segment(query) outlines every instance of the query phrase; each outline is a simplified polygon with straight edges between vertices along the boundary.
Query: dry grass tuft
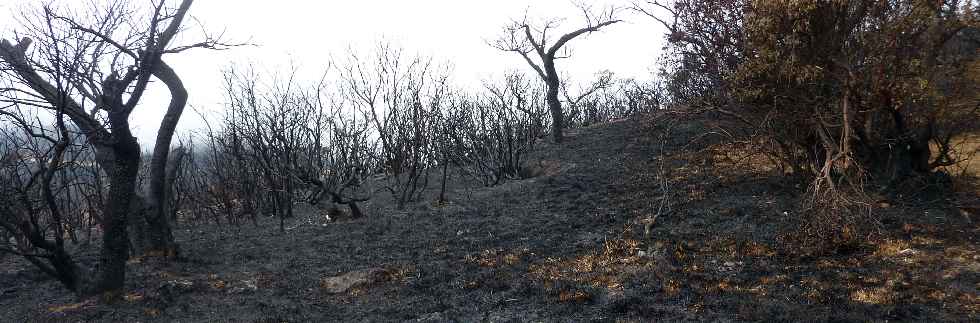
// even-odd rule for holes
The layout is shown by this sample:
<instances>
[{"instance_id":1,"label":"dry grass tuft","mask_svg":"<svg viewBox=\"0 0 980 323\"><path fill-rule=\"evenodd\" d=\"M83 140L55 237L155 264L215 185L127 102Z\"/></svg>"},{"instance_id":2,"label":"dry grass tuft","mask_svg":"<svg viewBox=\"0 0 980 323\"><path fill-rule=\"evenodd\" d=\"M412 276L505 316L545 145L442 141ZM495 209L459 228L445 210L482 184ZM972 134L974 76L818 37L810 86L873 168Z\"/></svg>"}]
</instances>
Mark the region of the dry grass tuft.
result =
<instances>
[{"instance_id":1,"label":"dry grass tuft","mask_svg":"<svg viewBox=\"0 0 980 323\"><path fill-rule=\"evenodd\" d=\"M580 288L558 288L559 298L561 302L574 301L578 302L591 299L591 295L581 290L583 288L590 288L611 291L622 291L625 281L629 279L631 273L646 265L649 260L638 256L640 248L640 242L633 239L616 239L606 241L600 249L591 251L580 256L564 260L551 258L547 259L543 262L530 265L529 269L530 277L534 280L542 283L547 289L551 289L555 286L576 286Z\"/></svg>"},{"instance_id":2,"label":"dry grass tuft","mask_svg":"<svg viewBox=\"0 0 980 323\"><path fill-rule=\"evenodd\" d=\"M54 314L64 314L64 313L77 310L81 308L86 305L83 303L71 303L73 304L59 305L48 307L48 312Z\"/></svg>"},{"instance_id":3,"label":"dry grass tuft","mask_svg":"<svg viewBox=\"0 0 980 323\"><path fill-rule=\"evenodd\" d=\"M383 281L400 283L404 283L410 280L412 277L417 276L418 272L417 267L413 265L401 265L399 266L391 266L385 269L384 274Z\"/></svg>"},{"instance_id":4,"label":"dry grass tuft","mask_svg":"<svg viewBox=\"0 0 980 323\"><path fill-rule=\"evenodd\" d=\"M154 308L148 308L144 309L144 314L147 316L152 317L156 317L160 316L162 312L160 309Z\"/></svg>"},{"instance_id":5,"label":"dry grass tuft","mask_svg":"<svg viewBox=\"0 0 980 323\"><path fill-rule=\"evenodd\" d=\"M876 244L877 250L875 250L874 255L881 257L896 257L905 256L914 253L914 252L908 240L885 239Z\"/></svg>"},{"instance_id":6,"label":"dry grass tuft","mask_svg":"<svg viewBox=\"0 0 980 323\"><path fill-rule=\"evenodd\" d=\"M742 254L746 256L753 257L771 257L776 255L776 251L768 245L766 244L754 241L748 241L742 249Z\"/></svg>"},{"instance_id":7,"label":"dry grass tuft","mask_svg":"<svg viewBox=\"0 0 980 323\"><path fill-rule=\"evenodd\" d=\"M483 251L476 255L468 255L464 258L464 262L478 265L487 268L499 268L507 266L515 266L525 261L534 255L528 248L519 248L508 251L501 249L488 249Z\"/></svg>"},{"instance_id":8,"label":"dry grass tuft","mask_svg":"<svg viewBox=\"0 0 980 323\"><path fill-rule=\"evenodd\" d=\"M882 287L875 288L868 288L860 289L851 293L850 298L853 301L861 303L879 305L888 305L893 303L895 299L895 293L890 288Z\"/></svg>"},{"instance_id":9,"label":"dry grass tuft","mask_svg":"<svg viewBox=\"0 0 980 323\"><path fill-rule=\"evenodd\" d=\"M211 288L216 290L220 290L224 289L227 285L227 283L223 280L219 279L218 275L213 273L208 275L208 284Z\"/></svg>"},{"instance_id":10,"label":"dry grass tuft","mask_svg":"<svg viewBox=\"0 0 980 323\"><path fill-rule=\"evenodd\" d=\"M666 279L661 282L661 287L665 294L669 297L675 297L679 295L682 289L682 285L679 281L672 279Z\"/></svg>"},{"instance_id":11,"label":"dry grass tuft","mask_svg":"<svg viewBox=\"0 0 980 323\"><path fill-rule=\"evenodd\" d=\"M572 290L568 291L561 291L559 294L559 302L568 303L584 303L592 300L592 296L588 293L580 290Z\"/></svg>"},{"instance_id":12,"label":"dry grass tuft","mask_svg":"<svg viewBox=\"0 0 980 323\"><path fill-rule=\"evenodd\" d=\"M144 299L145 295L139 292L132 292L125 294L123 298L126 302L135 303L133 302L138 302Z\"/></svg>"}]
</instances>

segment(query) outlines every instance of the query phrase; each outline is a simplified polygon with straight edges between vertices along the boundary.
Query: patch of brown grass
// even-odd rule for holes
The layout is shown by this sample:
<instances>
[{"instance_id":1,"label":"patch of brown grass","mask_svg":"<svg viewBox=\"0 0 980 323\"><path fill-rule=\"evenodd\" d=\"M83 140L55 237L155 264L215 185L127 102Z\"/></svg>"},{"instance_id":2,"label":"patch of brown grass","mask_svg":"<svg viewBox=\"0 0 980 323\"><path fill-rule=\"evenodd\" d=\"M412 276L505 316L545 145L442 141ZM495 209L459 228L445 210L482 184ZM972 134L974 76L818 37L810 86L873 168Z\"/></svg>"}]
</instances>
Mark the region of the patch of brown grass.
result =
<instances>
[{"instance_id":1,"label":"patch of brown grass","mask_svg":"<svg viewBox=\"0 0 980 323\"><path fill-rule=\"evenodd\" d=\"M146 308L144 309L144 313L146 316L153 317L157 317L161 315L161 310L156 308Z\"/></svg>"},{"instance_id":2,"label":"patch of brown grass","mask_svg":"<svg viewBox=\"0 0 980 323\"><path fill-rule=\"evenodd\" d=\"M640 245L639 241L632 239L616 239L607 241L599 248L569 259L557 259L551 258L539 263L531 264L529 268L530 277L534 280L540 282L547 289L557 289L559 302L580 302L589 300L593 297L582 289L587 288L602 289L609 291L622 291L624 282L628 279L629 275L647 264L649 260L638 256Z\"/></svg>"},{"instance_id":3,"label":"patch of brown grass","mask_svg":"<svg viewBox=\"0 0 980 323\"><path fill-rule=\"evenodd\" d=\"M49 306L47 309L49 313L56 315L63 315L95 306L97 302L97 298L92 298L81 302L59 305Z\"/></svg>"},{"instance_id":4,"label":"patch of brown grass","mask_svg":"<svg viewBox=\"0 0 980 323\"><path fill-rule=\"evenodd\" d=\"M561 291L559 294L559 302L568 303L568 302L579 303L589 302L592 298L591 294L584 291L578 290L569 290L567 291Z\"/></svg>"},{"instance_id":5,"label":"patch of brown grass","mask_svg":"<svg viewBox=\"0 0 980 323\"><path fill-rule=\"evenodd\" d=\"M132 292L125 294L123 298L126 302L135 303L133 302L138 302L144 299L145 297L146 296L142 293L138 292Z\"/></svg>"},{"instance_id":6,"label":"patch of brown grass","mask_svg":"<svg viewBox=\"0 0 980 323\"><path fill-rule=\"evenodd\" d=\"M914 252L908 240L885 239L884 240L876 244L876 249L873 254L880 257L895 257L904 256Z\"/></svg>"},{"instance_id":7,"label":"patch of brown grass","mask_svg":"<svg viewBox=\"0 0 980 323\"><path fill-rule=\"evenodd\" d=\"M227 284L224 280L220 279L219 278L217 274L208 274L207 280L208 278L208 284L211 288L216 290L220 290L224 289L227 285Z\"/></svg>"},{"instance_id":8,"label":"patch of brown grass","mask_svg":"<svg viewBox=\"0 0 980 323\"><path fill-rule=\"evenodd\" d=\"M507 266L515 266L527 260L534 255L528 248L519 248L508 251L501 249L488 249L483 251L476 255L468 255L464 258L464 262L478 265L487 268L499 268Z\"/></svg>"},{"instance_id":9,"label":"patch of brown grass","mask_svg":"<svg viewBox=\"0 0 980 323\"><path fill-rule=\"evenodd\" d=\"M679 295L682 289L682 285L679 281L672 279L666 279L661 282L661 288L667 296L671 297L675 297Z\"/></svg>"},{"instance_id":10,"label":"patch of brown grass","mask_svg":"<svg viewBox=\"0 0 980 323\"><path fill-rule=\"evenodd\" d=\"M64 313L77 310L81 308L86 305L83 303L70 303L72 304L58 305L48 307L48 312L52 314L64 314Z\"/></svg>"},{"instance_id":11,"label":"patch of brown grass","mask_svg":"<svg viewBox=\"0 0 980 323\"><path fill-rule=\"evenodd\" d=\"M776 251L767 244L754 241L748 241L743 246L741 254L746 256L753 257L771 257L776 255Z\"/></svg>"},{"instance_id":12,"label":"patch of brown grass","mask_svg":"<svg viewBox=\"0 0 980 323\"><path fill-rule=\"evenodd\" d=\"M385 269L383 280L390 282L404 283L408 281L411 277L416 276L418 273L417 267L413 265L399 265L395 266L391 266Z\"/></svg>"},{"instance_id":13,"label":"patch of brown grass","mask_svg":"<svg viewBox=\"0 0 980 323\"><path fill-rule=\"evenodd\" d=\"M878 287L874 288L864 288L853 291L850 295L850 300L855 302L878 305L888 305L893 303L896 297L895 292L886 287Z\"/></svg>"}]
</instances>

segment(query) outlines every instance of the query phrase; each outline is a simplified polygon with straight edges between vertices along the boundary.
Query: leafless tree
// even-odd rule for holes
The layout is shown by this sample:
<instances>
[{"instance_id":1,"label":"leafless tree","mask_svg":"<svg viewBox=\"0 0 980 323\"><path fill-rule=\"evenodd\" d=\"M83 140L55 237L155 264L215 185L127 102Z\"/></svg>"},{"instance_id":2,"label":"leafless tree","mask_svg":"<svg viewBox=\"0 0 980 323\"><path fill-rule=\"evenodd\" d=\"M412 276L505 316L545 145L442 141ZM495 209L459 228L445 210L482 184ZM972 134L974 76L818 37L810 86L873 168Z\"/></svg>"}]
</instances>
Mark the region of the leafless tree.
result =
<instances>
[{"instance_id":1,"label":"leafless tree","mask_svg":"<svg viewBox=\"0 0 980 323\"><path fill-rule=\"evenodd\" d=\"M301 108L306 109L309 117L302 134L299 158L293 175L301 182L314 186L307 199L311 204L318 205L323 204L334 217L340 212L332 204L346 204L350 210L350 217L355 218L365 216L358 203L368 201L371 197L369 192L358 192L372 168L372 153L377 149L370 137L371 133L371 122L354 111L345 110L349 105L344 103L343 97L332 91L335 84L329 83L325 75L313 88L305 91L300 102Z\"/></svg>"},{"instance_id":2,"label":"leafless tree","mask_svg":"<svg viewBox=\"0 0 980 323\"><path fill-rule=\"evenodd\" d=\"M201 212L206 212L219 225L222 217L230 224L239 225L243 216L249 216L254 225L258 225L257 217L259 212L257 206L265 192L260 192L258 164L253 163L243 136L241 113L230 104L219 124L213 126L208 116L195 109L204 124L204 129L194 132L188 139L186 158L191 169L178 171L176 188L186 192L188 205L184 208L187 214L194 215L194 219L200 219Z\"/></svg>"},{"instance_id":3,"label":"leafless tree","mask_svg":"<svg viewBox=\"0 0 980 323\"><path fill-rule=\"evenodd\" d=\"M577 94L570 94L567 88L564 92L566 100L569 104L568 112L566 116L567 124L578 126L587 126L598 123L640 115L660 109L665 101L664 93L660 87L660 81L655 82L616 78L613 74L607 71L597 73L597 78L591 84L579 88Z\"/></svg>"},{"instance_id":4,"label":"leafless tree","mask_svg":"<svg viewBox=\"0 0 980 323\"><path fill-rule=\"evenodd\" d=\"M295 68L283 77L268 78L252 69L232 68L225 72L227 105L221 125L214 130L206 120L207 130L205 147L208 151L195 176L200 199L211 200L197 203L199 208L212 209L214 204L223 210L230 222L239 210L255 215L257 204L262 211L274 212L280 219L280 229L285 230L285 219L291 216L294 201L305 201L337 215L337 204L348 205L352 217L364 216L358 204L371 198L371 193L359 192L360 185L377 165L378 149L372 119L353 109L348 96L343 95L343 86L328 77L332 68L312 87L298 80Z\"/></svg>"},{"instance_id":5,"label":"leafless tree","mask_svg":"<svg viewBox=\"0 0 980 323\"><path fill-rule=\"evenodd\" d=\"M73 226L70 217L73 203L71 195L58 197L58 192L71 188L66 182L56 183L55 177L63 174L83 154L75 145L74 135L70 133L65 125L63 115L60 111L56 113L54 125L48 126L40 122L31 122L19 104L11 104L0 113L11 127L0 129L3 143L0 147L3 159L0 163L0 179L5 183L0 189L3 197L0 209L0 227L16 242L0 249L0 252L11 253L21 256L74 291L82 290L87 270L77 265L68 250L65 239Z\"/></svg>"},{"instance_id":6,"label":"leafless tree","mask_svg":"<svg viewBox=\"0 0 980 323\"><path fill-rule=\"evenodd\" d=\"M580 36L596 32L603 28L622 21L617 18L617 8L609 8L597 14L593 13L592 8L583 4L578 4L585 21L585 26L562 35L552 42L549 33L560 25L560 20L554 19L545 22L539 26L532 25L526 17L521 21L514 21L505 28L504 35L492 45L496 48L503 51L517 53L530 65L547 86L546 98L552 118L552 132L555 143L560 143L563 139L562 134L565 120L559 96L561 88L561 78L555 64L556 60L569 57L566 47L568 42Z\"/></svg>"},{"instance_id":7,"label":"leafless tree","mask_svg":"<svg viewBox=\"0 0 980 323\"><path fill-rule=\"evenodd\" d=\"M577 123L584 126L592 123L604 121L605 116L601 116L599 110L608 107L602 107L598 106L598 100L592 99L605 90L613 87L616 83L615 75L611 72L607 70L596 73L596 79L586 86L580 87L575 94L570 93L567 84L562 86L562 93L566 100L569 112L566 116L565 125L574 125Z\"/></svg>"},{"instance_id":8,"label":"leafless tree","mask_svg":"<svg viewBox=\"0 0 980 323\"><path fill-rule=\"evenodd\" d=\"M267 83L254 71L243 72L232 69L225 72L227 100L226 114L228 113L223 131L226 135L231 135L232 149L241 149L236 153L244 156L260 173L268 198L259 201L277 214L280 219L280 229L284 230L285 219L293 216L293 203L298 188L294 176L300 155L300 147L305 139L303 135L308 121L312 117L309 110L302 107L303 99L300 86L295 79L295 72L290 73L282 80L275 79Z\"/></svg>"},{"instance_id":9,"label":"leafless tree","mask_svg":"<svg viewBox=\"0 0 980 323\"><path fill-rule=\"evenodd\" d=\"M533 150L535 143L544 130L542 115L546 113L544 106L544 89L520 73L509 73L501 82L484 82L485 92L474 95L459 94L455 97L445 114L443 127L446 134L448 160L452 161L463 173L480 180L484 185L496 185L507 179L520 178L526 155Z\"/></svg>"},{"instance_id":10,"label":"leafless tree","mask_svg":"<svg viewBox=\"0 0 980 323\"><path fill-rule=\"evenodd\" d=\"M442 107L449 93L448 72L440 68L429 59L404 55L401 49L382 43L376 53L369 58L358 57L356 53L352 53L349 62L335 65L340 66L342 92L345 102L371 123L380 143L379 149L374 157L384 172L388 174L386 188L393 196L399 208L404 207L407 202L417 199L427 186L430 166L435 165L438 158L430 145L438 131L435 116Z\"/></svg>"},{"instance_id":11,"label":"leafless tree","mask_svg":"<svg viewBox=\"0 0 980 323\"><path fill-rule=\"evenodd\" d=\"M166 195L166 169L173 133L187 100L187 93L177 73L162 59L165 55L178 53L194 48L223 48L218 40L209 38L197 43L182 45L173 42L193 1L184 0L176 5L162 0L143 10L125 1L115 1L79 14L48 4L32 16L25 16L24 36L14 44L4 39L0 44L0 68L13 85L2 90L3 101L53 111L66 116L95 149L95 161L105 172L109 180L108 201L102 223L103 246L99 273L91 283L72 288L83 295L121 289L125 278L125 262L129 254L126 228L134 205L146 204L148 211L143 218L148 227L143 253L174 256L178 250L165 215ZM170 93L171 100L158 132L149 172L149 198L143 199L137 192L136 180L141 160L141 149L131 130L129 118L136 109L153 78L163 81Z\"/></svg>"}]
</instances>

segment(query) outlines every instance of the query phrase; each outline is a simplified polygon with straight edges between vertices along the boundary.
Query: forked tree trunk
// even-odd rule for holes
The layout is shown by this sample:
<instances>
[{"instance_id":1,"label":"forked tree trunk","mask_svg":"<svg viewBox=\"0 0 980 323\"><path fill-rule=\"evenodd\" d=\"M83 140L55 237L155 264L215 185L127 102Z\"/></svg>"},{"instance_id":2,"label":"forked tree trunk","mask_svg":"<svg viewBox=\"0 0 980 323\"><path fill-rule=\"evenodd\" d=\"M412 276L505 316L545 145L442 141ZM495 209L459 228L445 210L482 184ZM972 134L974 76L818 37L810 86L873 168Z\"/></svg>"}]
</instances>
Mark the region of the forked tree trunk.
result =
<instances>
[{"instance_id":1,"label":"forked tree trunk","mask_svg":"<svg viewBox=\"0 0 980 323\"><path fill-rule=\"evenodd\" d=\"M530 25L522 23L510 29L510 38L505 38L494 45L499 49L520 54L546 84L547 88L546 100L553 119L552 130L553 139L557 144L563 141L564 115L559 98L560 78L555 66L555 61L558 57L558 52L570 41L584 34L598 31L602 28L622 21L613 18L615 10L611 11L607 16L595 21L589 17L588 8L582 8L586 13L588 21L588 26L563 35L548 47L545 43L548 39L543 31L540 37L535 37ZM528 55L532 52L536 54L541 62L540 66ZM516 41L522 37L524 41ZM521 31L524 35L518 35Z\"/></svg>"},{"instance_id":2,"label":"forked tree trunk","mask_svg":"<svg viewBox=\"0 0 980 323\"><path fill-rule=\"evenodd\" d=\"M88 41L85 46L91 45L115 47L119 55L128 55L136 62L120 75L116 68L107 76L89 69L85 74L71 74L69 83L96 84L101 79L101 93L95 94L85 90L65 90L62 84L54 84L38 73L37 64L29 59L27 53L32 39L24 37L15 45L5 40L0 41L0 58L19 78L19 82L36 94L31 100L40 98L51 104L48 108L66 114L95 147L96 163L106 172L110 185L106 211L102 220L103 246L97 273L92 275L83 274L61 245L60 230L56 230L58 244L50 263L56 270L40 265L43 271L53 272L69 288L84 296L98 293L119 291L124 287L126 263L129 255L129 237L127 226L131 215L147 221L133 221L147 224L136 228L138 235L146 235L136 240L142 249L157 250L176 255L176 248L165 213L166 206L165 173L170 142L187 97L179 78L161 59L179 28L193 0L182 0L178 8L165 15L161 15L162 1L157 8L150 27L139 40L146 40L146 47L139 49L127 48L98 31L86 29L67 18L61 18L72 23L72 28L84 31L85 37L62 39L70 43L75 40ZM136 183L141 161L141 147L130 130L129 118L150 82L151 76L155 76L164 82L172 92L171 103L160 129L151 166L150 195L146 201L136 193ZM87 97L96 106L93 111L64 94L71 93ZM69 64L68 73L79 73L71 60L53 62L60 80L63 64ZM107 111L108 126L96 116L98 111ZM45 16L50 27L53 20L50 8L45 6ZM36 231L32 233L42 247L45 243L45 237ZM157 29L158 22L170 20L164 30ZM115 25L105 27L132 26L122 20ZM44 34L56 43L60 35ZM207 47L208 42L188 47ZM146 204L151 211L140 212Z\"/></svg>"}]
</instances>

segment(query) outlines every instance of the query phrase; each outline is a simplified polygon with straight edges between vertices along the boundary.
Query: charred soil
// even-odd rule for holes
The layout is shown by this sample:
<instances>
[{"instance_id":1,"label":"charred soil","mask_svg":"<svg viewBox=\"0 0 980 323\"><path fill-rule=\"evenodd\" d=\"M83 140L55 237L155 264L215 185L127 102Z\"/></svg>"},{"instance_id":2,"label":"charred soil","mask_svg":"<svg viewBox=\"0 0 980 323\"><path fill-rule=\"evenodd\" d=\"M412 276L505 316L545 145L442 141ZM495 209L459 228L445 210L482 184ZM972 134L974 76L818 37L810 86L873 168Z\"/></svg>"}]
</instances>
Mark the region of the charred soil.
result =
<instances>
[{"instance_id":1,"label":"charred soil","mask_svg":"<svg viewBox=\"0 0 980 323\"><path fill-rule=\"evenodd\" d=\"M794 233L798 188L775 170L731 155L738 148L692 143L706 131L695 122L668 127L655 118L612 122L569 131L567 142L559 146L541 143L529 162L549 166L535 178L509 180L495 187L479 187L459 178L451 182L447 203L437 205L438 176L432 176L430 196L399 211L381 197L365 204L366 218L326 223L310 209L288 221L286 233L279 232L277 219L260 219L259 224L180 223L176 232L184 257L172 262L133 258L129 263L126 294L113 305L98 299L78 299L22 260L8 256L0 260L0 321L243 321L247 322L362 321L471 322L586 321L972 321L980 320L980 255L977 244L976 190L958 198L910 203L894 200L882 202L881 225L864 242L849 249L816 255L799 252L783 241ZM94 262L98 250L79 248L82 261Z\"/></svg>"}]
</instances>

